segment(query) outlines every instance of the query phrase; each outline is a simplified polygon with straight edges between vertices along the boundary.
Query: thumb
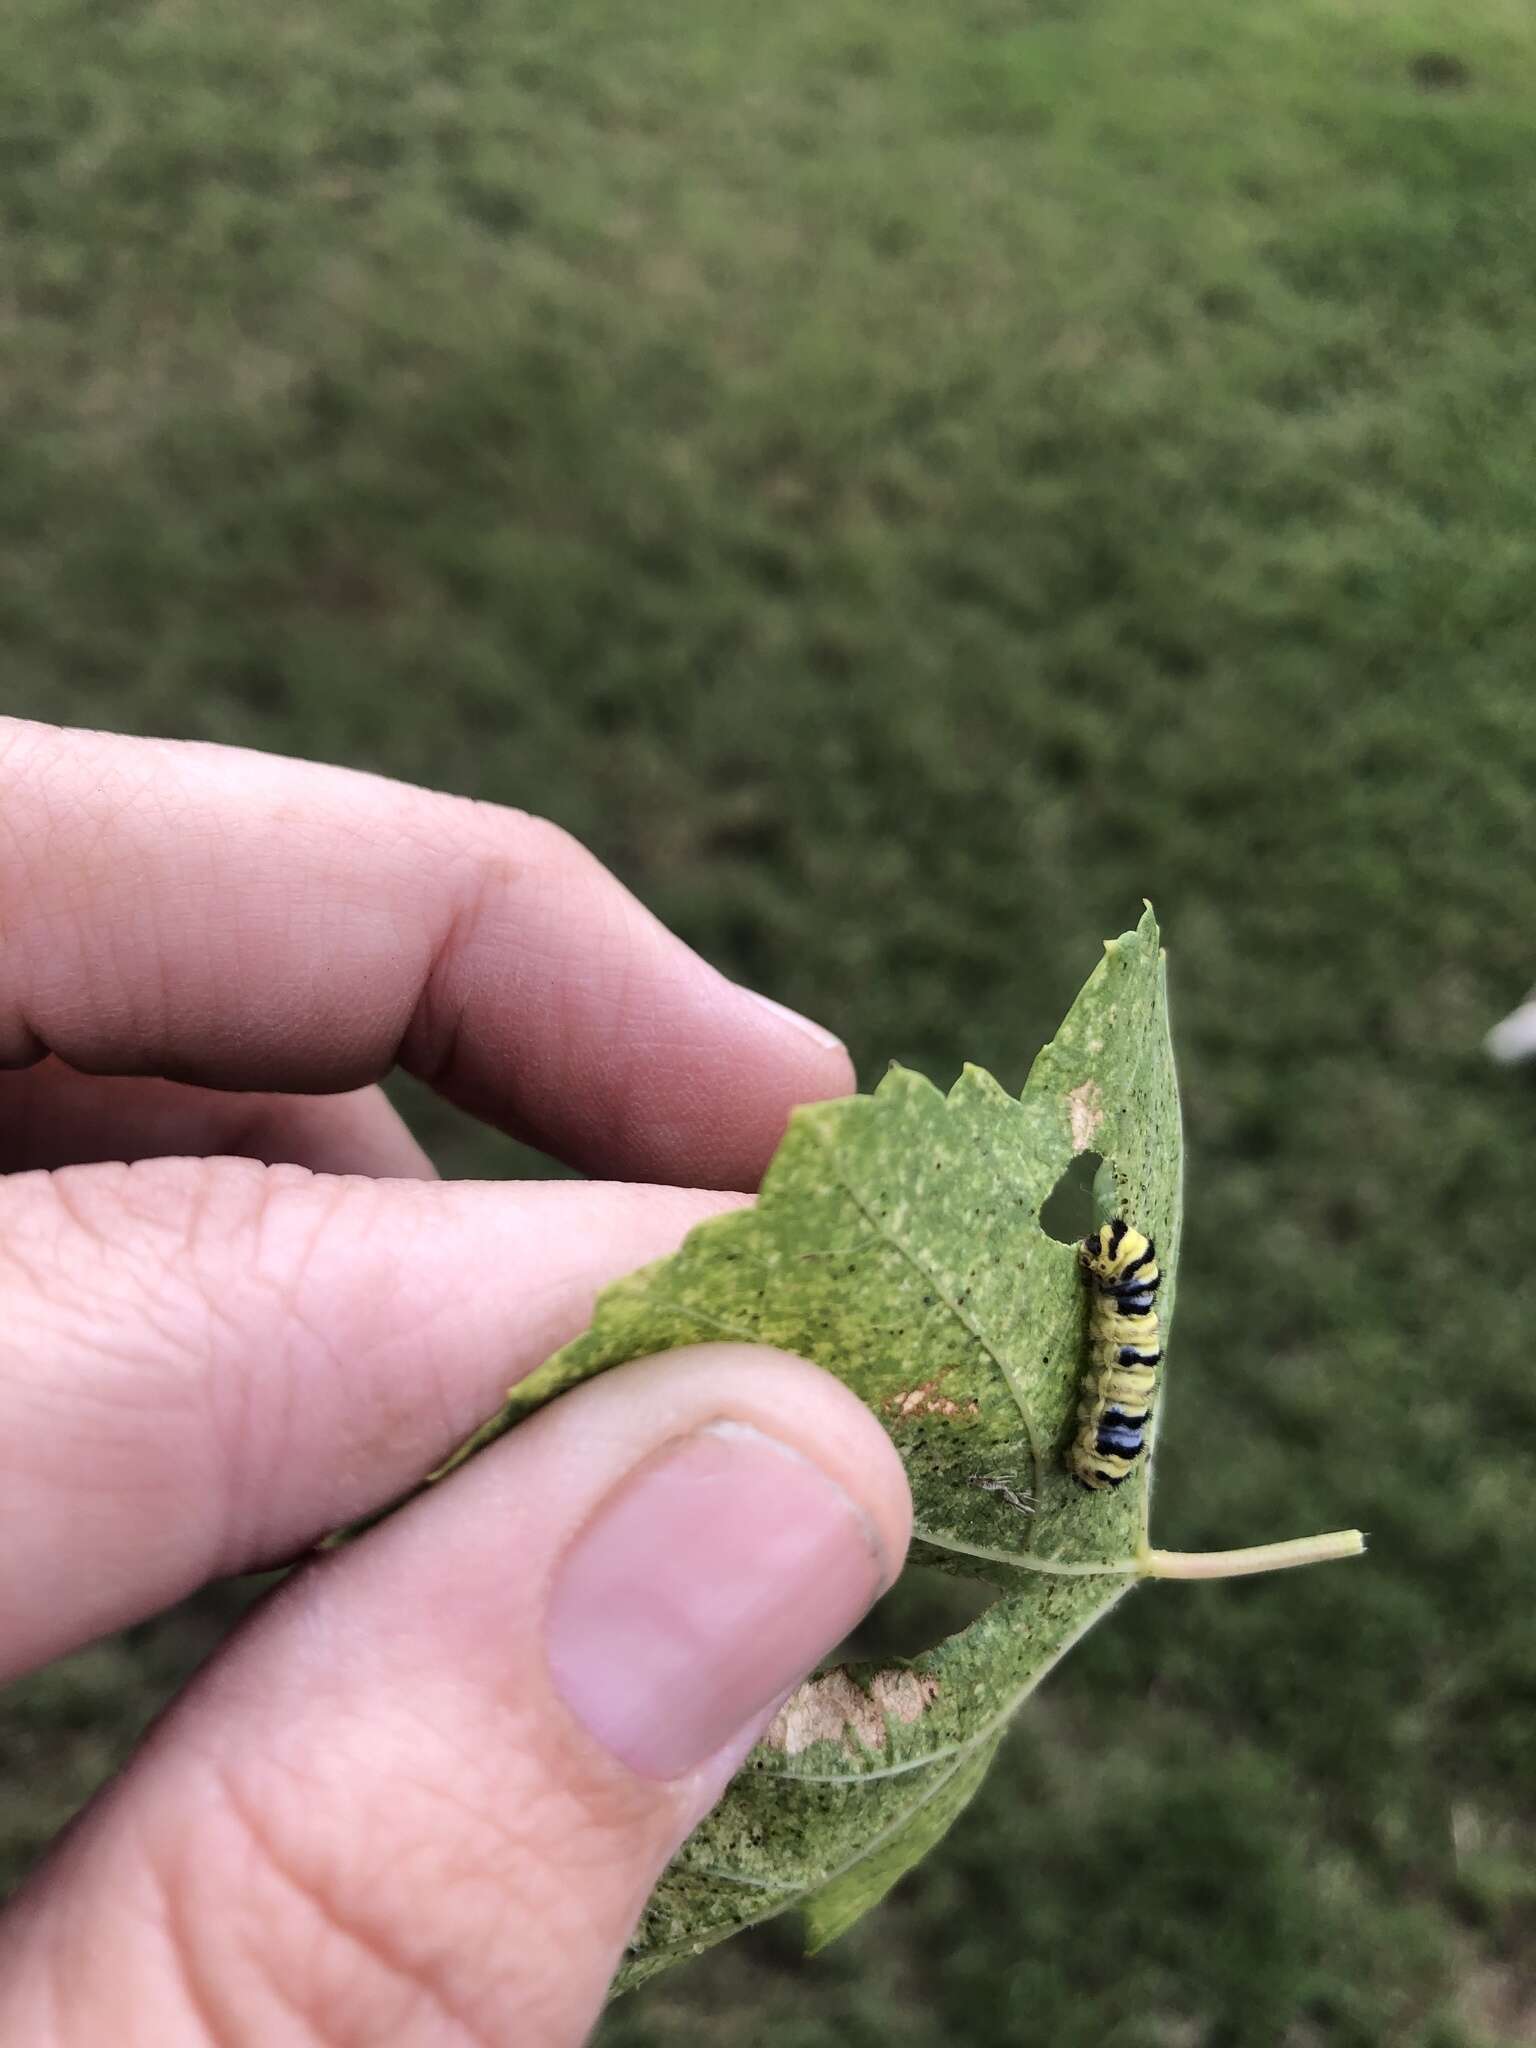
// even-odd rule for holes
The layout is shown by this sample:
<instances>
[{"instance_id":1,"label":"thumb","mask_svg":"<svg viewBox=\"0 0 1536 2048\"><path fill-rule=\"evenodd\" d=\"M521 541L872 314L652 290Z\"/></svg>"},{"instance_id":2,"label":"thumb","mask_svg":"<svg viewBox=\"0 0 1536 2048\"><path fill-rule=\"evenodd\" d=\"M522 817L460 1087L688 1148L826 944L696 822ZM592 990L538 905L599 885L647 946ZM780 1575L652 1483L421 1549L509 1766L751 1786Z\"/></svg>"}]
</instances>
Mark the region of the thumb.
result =
<instances>
[{"instance_id":1,"label":"thumb","mask_svg":"<svg viewBox=\"0 0 1536 2048\"><path fill-rule=\"evenodd\" d=\"M64 2048L104 2039L169 2048L216 2042L467 2044L514 2039L530 2048L564 2048L585 2038L650 1888L788 1689L843 1636L898 1571L911 1526L904 1475L882 1428L845 1388L809 1364L760 1347L718 1344L650 1359L578 1388L356 1545L290 1578L160 1724L123 1778L72 1831L0 1927L0 2037Z\"/></svg>"}]
</instances>

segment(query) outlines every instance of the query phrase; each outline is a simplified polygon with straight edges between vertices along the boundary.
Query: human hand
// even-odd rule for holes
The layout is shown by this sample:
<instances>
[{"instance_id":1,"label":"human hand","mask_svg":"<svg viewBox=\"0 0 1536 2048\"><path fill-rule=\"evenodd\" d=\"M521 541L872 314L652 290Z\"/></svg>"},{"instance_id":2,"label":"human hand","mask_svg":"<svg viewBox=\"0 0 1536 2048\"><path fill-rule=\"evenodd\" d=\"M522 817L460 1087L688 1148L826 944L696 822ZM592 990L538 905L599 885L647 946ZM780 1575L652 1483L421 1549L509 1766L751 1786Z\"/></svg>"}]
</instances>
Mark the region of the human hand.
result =
<instances>
[{"instance_id":1,"label":"human hand","mask_svg":"<svg viewBox=\"0 0 1536 2048\"><path fill-rule=\"evenodd\" d=\"M503 1389L584 1326L597 1288L658 1254L757 1180L794 1102L847 1092L852 1072L835 1040L727 982L668 933L564 833L537 820L344 772L215 748L130 741L0 720L0 1256L0 1679L17 1675L224 1575L275 1564L399 1493L497 1406ZM847 1390L812 1366L765 1349L720 1343L641 1362L580 1387L354 1545L295 1572L177 1701L118 1780L86 1810L0 1921L0 2041L41 2048L203 2048L203 2044L572 2044L584 2037L650 1887L782 1697L900 1568L910 1525L905 1479L883 1430ZM442 1184L374 1082L397 1063L480 1116L587 1170L649 1183Z\"/></svg>"}]
</instances>

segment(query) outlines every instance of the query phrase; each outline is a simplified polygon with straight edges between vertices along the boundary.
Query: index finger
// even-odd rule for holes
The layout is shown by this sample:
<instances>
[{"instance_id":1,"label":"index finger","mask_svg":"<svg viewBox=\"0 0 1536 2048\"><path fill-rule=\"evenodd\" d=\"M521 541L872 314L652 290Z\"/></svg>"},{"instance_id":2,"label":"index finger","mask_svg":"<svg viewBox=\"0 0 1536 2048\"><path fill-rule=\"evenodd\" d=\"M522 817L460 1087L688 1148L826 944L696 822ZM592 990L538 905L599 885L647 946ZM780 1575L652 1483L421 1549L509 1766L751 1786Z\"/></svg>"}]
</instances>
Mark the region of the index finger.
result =
<instances>
[{"instance_id":1,"label":"index finger","mask_svg":"<svg viewBox=\"0 0 1536 2048\"><path fill-rule=\"evenodd\" d=\"M539 818L358 773L203 744L129 739L0 719L0 1066L26 1066L51 1052L88 1074L151 1074L223 1088L325 1093L354 1089L400 1065L464 1108L585 1171L709 1187L754 1187L795 1103L849 1091L849 1058L834 1036L730 982L668 931L567 833Z\"/></svg>"}]
</instances>

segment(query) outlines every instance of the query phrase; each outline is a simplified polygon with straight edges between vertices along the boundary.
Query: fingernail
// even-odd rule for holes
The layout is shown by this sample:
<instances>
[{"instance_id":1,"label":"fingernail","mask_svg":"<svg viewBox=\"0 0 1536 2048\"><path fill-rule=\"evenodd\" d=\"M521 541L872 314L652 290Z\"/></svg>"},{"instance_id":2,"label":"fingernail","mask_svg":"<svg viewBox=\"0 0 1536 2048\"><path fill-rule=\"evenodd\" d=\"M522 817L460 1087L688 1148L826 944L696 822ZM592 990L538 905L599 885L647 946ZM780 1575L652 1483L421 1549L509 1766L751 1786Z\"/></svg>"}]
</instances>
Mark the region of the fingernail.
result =
<instances>
[{"instance_id":1,"label":"fingernail","mask_svg":"<svg viewBox=\"0 0 1536 2048\"><path fill-rule=\"evenodd\" d=\"M605 1748L643 1776L667 1780L700 1765L763 1712L843 1638L883 1589L887 1576L874 1528L853 1499L808 1457L748 1425L722 1420L664 1446L609 1493L556 1568L546 1620L547 1655L555 1687L574 1715Z\"/></svg>"},{"instance_id":2,"label":"fingernail","mask_svg":"<svg viewBox=\"0 0 1536 2048\"><path fill-rule=\"evenodd\" d=\"M823 1050L842 1049L843 1042L838 1035L782 1004L754 990L747 989L743 991L759 1004L779 1018L790 1024L812 1040Z\"/></svg>"}]
</instances>

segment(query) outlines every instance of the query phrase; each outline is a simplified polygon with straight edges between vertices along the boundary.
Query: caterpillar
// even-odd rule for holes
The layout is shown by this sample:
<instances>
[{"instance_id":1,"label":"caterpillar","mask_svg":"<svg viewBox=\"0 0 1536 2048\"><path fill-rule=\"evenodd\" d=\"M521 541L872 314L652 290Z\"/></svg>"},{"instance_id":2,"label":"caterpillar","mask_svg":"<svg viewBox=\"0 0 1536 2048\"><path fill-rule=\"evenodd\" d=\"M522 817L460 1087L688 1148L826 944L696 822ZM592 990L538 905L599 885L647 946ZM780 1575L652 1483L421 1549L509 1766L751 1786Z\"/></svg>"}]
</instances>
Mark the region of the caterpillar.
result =
<instances>
[{"instance_id":1,"label":"caterpillar","mask_svg":"<svg viewBox=\"0 0 1536 2048\"><path fill-rule=\"evenodd\" d=\"M1090 1235L1079 1248L1086 1284L1094 1291L1089 1322L1090 1362L1078 1411L1078 1428L1066 1460L1079 1483L1094 1491L1120 1486L1145 1448L1145 1435L1161 1352L1155 1297L1161 1278L1152 1241L1119 1218Z\"/></svg>"}]
</instances>

